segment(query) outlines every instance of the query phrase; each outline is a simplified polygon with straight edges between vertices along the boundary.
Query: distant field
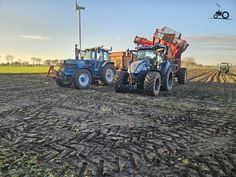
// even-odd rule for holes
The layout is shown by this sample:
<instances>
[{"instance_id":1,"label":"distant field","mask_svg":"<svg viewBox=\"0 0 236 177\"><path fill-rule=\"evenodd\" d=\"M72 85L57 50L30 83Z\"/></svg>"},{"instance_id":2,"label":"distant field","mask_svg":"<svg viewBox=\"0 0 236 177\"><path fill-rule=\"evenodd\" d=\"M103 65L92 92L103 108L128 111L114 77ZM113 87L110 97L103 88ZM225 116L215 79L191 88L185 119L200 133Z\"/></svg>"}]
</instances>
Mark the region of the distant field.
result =
<instances>
[{"instance_id":1,"label":"distant field","mask_svg":"<svg viewBox=\"0 0 236 177\"><path fill-rule=\"evenodd\" d=\"M18 74L16 73L22 74L27 73L31 74L32 73L47 73L49 68L49 66L0 66L0 73L14 73ZM58 67L54 68L57 69L57 68Z\"/></svg>"}]
</instances>

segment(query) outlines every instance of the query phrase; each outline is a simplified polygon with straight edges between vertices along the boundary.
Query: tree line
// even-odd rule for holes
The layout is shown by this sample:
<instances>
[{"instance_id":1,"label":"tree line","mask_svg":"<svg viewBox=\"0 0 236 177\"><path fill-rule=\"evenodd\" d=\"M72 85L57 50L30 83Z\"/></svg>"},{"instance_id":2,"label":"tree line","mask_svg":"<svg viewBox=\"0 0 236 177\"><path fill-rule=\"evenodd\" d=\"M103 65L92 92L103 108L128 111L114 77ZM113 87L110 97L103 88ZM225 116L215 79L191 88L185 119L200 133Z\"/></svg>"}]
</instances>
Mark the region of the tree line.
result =
<instances>
[{"instance_id":1,"label":"tree line","mask_svg":"<svg viewBox=\"0 0 236 177\"><path fill-rule=\"evenodd\" d=\"M0 63L0 65L11 66L34 66L49 65L53 64L56 65L60 65L63 61L64 60L56 59L50 59L44 60L41 58L36 57L32 57L30 58L31 62L31 63L28 61L23 61L20 59L15 59L13 55L9 55L9 54L5 56L5 61L7 62ZM1 55L0 58L1 60Z\"/></svg>"}]
</instances>

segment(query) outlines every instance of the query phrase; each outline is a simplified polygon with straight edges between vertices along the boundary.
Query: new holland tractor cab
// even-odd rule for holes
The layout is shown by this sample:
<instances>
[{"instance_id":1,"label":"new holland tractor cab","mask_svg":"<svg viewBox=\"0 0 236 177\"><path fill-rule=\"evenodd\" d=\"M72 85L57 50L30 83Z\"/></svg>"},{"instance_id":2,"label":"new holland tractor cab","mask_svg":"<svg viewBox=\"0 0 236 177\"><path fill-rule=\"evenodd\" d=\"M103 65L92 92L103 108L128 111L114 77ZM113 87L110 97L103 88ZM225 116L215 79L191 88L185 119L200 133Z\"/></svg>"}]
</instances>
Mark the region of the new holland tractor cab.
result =
<instances>
[{"instance_id":1,"label":"new holland tractor cab","mask_svg":"<svg viewBox=\"0 0 236 177\"><path fill-rule=\"evenodd\" d=\"M150 95L157 96L160 90L167 91L171 90L173 86L175 67L171 62L167 60L166 56L168 52L168 46L157 44L157 45L137 47L137 58L135 62L130 63L128 70L123 70L118 73L115 78L115 90L118 92L125 92L129 90L138 89L143 89L145 94ZM179 74L180 79L186 79L184 74Z\"/></svg>"},{"instance_id":2,"label":"new holland tractor cab","mask_svg":"<svg viewBox=\"0 0 236 177\"><path fill-rule=\"evenodd\" d=\"M112 85L113 83L116 72L114 65L114 63L110 61L109 51L111 51L112 50L105 49L102 47L97 47L93 48L85 49L84 51L76 52L76 59L72 59L64 60L63 64L57 73L56 78L56 82L59 86L64 87L69 87L71 86L75 88L82 89L88 88L92 83L94 81L101 81L106 85ZM83 53L83 58L82 56L80 60L77 53ZM76 47L76 51L78 51L77 46Z\"/></svg>"}]
</instances>

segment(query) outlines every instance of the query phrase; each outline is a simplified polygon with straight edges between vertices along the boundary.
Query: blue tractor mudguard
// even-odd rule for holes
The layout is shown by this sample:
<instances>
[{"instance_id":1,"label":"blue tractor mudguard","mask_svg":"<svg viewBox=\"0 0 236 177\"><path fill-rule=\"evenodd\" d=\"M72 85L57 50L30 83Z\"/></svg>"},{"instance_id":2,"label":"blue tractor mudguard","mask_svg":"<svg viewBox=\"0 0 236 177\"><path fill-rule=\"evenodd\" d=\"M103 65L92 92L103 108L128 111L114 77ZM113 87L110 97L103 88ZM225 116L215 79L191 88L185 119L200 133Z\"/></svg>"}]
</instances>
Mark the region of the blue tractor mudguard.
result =
<instances>
[{"instance_id":1,"label":"blue tractor mudguard","mask_svg":"<svg viewBox=\"0 0 236 177\"><path fill-rule=\"evenodd\" d=\"M163 62L161 65L160 70L161 75L164 75L168 72L169 68L173 67L172 66L170 62L169 61L165 61L167 62Z\"/></svg>"}]
</instances>

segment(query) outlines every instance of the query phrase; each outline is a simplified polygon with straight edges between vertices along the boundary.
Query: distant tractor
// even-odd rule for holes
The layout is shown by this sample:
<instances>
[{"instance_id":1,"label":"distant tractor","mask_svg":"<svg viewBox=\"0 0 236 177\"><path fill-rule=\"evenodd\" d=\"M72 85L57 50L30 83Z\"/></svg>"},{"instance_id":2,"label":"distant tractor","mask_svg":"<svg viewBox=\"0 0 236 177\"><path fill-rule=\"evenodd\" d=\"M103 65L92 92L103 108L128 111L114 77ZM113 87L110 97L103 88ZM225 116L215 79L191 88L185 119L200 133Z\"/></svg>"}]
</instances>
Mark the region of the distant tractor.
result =
<instances>
[{"instance_id":1,"label":"distant tractor","mask_svg":"<svg viewBox=\"0 0 236 177\"><path fill-rule=\"evenodd\" d=\"M59 86L64 87L72 87L80 89L85 89L89 87L93 82L94 81L101 81L106 85L112 85L113 83L116 72L114 65L114 63L110 60L109 51L111 50L105 49L102 47L96 47L94 48L90 48L83 51L83 58L82 56L80 60L77 53L76 55L76 59L72 59L64 60L63 64L57 73L56 78L56 82Z\"/></svg>"},{"instance_id":2,"label":"distant tractor","mask_svg":"<svg viewBox=\"0 0 236 177\"><path fill-rule=\"evenodd\" d=\"M118 92L125 92L129 90L139 89L143 89L145 94L149 95L158 96L160 89L165 90L163 91L168 91L172 89L174 80L174 76L177 76L179 83L184 84L186 81L187 76L187 72L186 68L181 68L177 70L175 66L171 62L167 60L168 47L163 45L158 44L151 46L145 46L137 47L137 60L129 65L128 70L123 70L117 73L115 80L115 90Z\"/></svg>"},{"instance_id":3,"label":"distant tractor","mask_svg":"<svg viewBox=\"0 0 236 177\"><path fill-rule=\"evenodd\" d=\"M232 68L232 64L230 63L221 63L220 66L220 71L218 72L225 74L229 74L230 72L230 68Z\"/></svg>"}]
</instances>

